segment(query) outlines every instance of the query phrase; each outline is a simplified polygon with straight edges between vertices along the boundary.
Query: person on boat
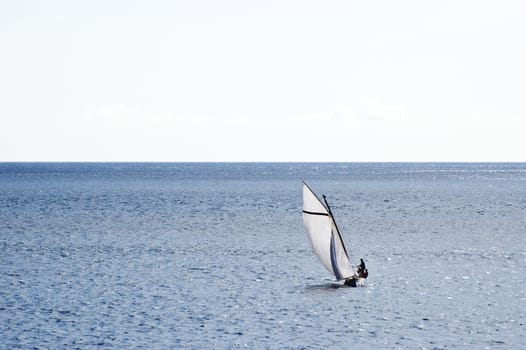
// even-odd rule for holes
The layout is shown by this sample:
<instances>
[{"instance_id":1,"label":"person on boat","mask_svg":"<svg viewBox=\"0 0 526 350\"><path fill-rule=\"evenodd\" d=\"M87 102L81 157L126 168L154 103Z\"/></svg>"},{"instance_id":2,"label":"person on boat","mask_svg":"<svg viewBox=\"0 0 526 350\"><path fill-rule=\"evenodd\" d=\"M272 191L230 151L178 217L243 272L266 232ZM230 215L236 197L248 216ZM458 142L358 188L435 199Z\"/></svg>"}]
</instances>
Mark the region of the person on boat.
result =
<instances>
[{"instance_id":1,"label":"person on boat","mask_svg":"<svg viewBox=\"0 0 526 350\"><path fill-rule=\"evenodd\" d=\"M358 274L361 275L366 269L365 264L363 260L364 259L360 259L360 265L358 267Z\"/></svg>"},{"instance_id":2,"label":"person on boat","mask_svg":"<svg viewBox=\"0 0 526 350\"><path fill-rule=\"evenodd\" d=\"M368 274L368 270L366 269L365 264L363 260L364 259L360 259L360 263L357 270L358 277L363 278L367 278Z\"/></svg>"}]
</instances>

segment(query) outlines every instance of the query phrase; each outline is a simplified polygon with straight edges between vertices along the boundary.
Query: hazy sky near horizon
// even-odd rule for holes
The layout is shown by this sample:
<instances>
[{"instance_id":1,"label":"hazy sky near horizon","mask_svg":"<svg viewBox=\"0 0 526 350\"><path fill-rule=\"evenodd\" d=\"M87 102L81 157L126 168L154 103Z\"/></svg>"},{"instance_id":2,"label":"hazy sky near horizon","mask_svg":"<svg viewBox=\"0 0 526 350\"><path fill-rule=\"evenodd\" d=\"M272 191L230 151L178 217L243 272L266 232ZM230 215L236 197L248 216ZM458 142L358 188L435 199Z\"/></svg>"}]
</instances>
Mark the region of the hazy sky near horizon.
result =
<instances>
[{"instance_id":1,"label":"hazy sky near horizon","mask_svg":"<svg viewBox=\"0 0 526 350\"><path fill-rule=\"evenodd\" d=\"M0 3L0 161L526 161L526 3L522 1L447 0L443 1L303 1L299 0L261 1L157 1L52 1L4 1Z\"/></svg>"}]
</instances>

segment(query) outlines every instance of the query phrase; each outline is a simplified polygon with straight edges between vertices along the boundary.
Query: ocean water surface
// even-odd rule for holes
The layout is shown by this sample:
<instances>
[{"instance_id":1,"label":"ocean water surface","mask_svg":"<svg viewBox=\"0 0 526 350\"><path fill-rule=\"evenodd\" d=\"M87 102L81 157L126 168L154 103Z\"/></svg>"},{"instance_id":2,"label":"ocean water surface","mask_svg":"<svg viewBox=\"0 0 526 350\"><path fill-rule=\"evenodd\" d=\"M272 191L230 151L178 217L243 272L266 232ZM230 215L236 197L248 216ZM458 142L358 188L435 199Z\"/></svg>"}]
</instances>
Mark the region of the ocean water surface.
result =
<instances>
[{"instance_id":1,"label":"ocean water surface","mask_svg":"<svg viewBox=\"0 0 526 350\"><path fill-rule=\"evenodd\" d=\"M49 348L53 349L128 348L163 349L287 348L295 349L526 349L526 163L160 163L0 163L0 349ZM301 219L302 179L319 194L326 194L354 264L363 257L370 272L366 288L345 288L326 272L312 251Z\"/></svg>"}]
</instances>

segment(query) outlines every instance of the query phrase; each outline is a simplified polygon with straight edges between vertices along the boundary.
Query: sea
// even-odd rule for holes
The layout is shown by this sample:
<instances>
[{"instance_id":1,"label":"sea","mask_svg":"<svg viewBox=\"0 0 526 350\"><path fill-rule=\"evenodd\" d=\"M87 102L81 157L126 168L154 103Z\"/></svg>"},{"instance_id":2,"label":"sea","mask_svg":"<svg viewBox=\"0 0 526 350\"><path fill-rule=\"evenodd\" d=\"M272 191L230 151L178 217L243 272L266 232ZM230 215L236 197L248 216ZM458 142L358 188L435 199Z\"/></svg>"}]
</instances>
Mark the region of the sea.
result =
<instances>
[{"instance_id":1,"label":"sea","mask_svg":"<svg viewBox=\"0 0 526 350\"><path fill-rule=\"evenodd\" d=\"M499 349L526 349L526 163L0 163L0 349ZM345 287L325 270L311 248L302 220L302 192L303 180L319 195L326 195L354 265L363 257L370 274L364 287Z\"/></svg>"}]
</instances>

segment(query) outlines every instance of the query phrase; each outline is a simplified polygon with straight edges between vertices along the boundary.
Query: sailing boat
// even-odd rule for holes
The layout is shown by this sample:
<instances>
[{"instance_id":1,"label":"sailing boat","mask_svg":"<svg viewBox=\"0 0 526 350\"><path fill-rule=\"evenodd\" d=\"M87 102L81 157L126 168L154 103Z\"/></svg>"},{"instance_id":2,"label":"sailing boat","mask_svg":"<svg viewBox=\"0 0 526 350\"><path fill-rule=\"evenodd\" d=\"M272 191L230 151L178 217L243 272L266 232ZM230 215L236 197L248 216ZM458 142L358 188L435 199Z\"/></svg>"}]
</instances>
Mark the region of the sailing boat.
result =
<instances>
[{"instance_id":1,"label":"sailing boat","mask_svg":"<svg viewBox=\"0 0 526 350\"><path fill-rule=\"evenodd\" d=\"M329 272L335 276L337 281L345 280L345 284L354 287L363 285L367 276L367 270L360 271L360 274L356 273L349 259L349 255L328 203L325 196L323 196L323 203L304 181L303 186L303 218L312 247L322 264Z\"/></svg>"}]
</instances>

